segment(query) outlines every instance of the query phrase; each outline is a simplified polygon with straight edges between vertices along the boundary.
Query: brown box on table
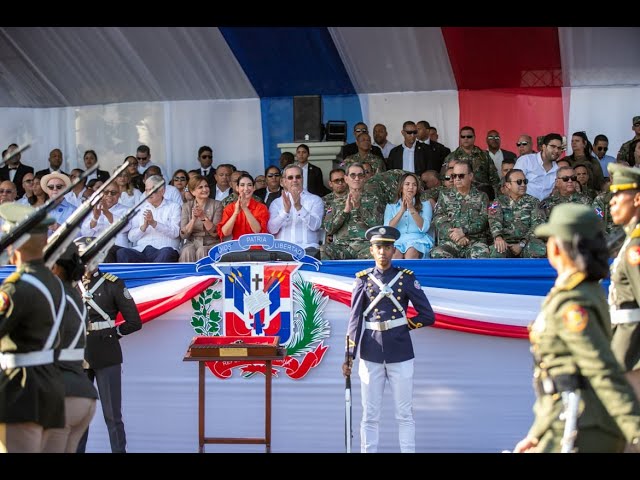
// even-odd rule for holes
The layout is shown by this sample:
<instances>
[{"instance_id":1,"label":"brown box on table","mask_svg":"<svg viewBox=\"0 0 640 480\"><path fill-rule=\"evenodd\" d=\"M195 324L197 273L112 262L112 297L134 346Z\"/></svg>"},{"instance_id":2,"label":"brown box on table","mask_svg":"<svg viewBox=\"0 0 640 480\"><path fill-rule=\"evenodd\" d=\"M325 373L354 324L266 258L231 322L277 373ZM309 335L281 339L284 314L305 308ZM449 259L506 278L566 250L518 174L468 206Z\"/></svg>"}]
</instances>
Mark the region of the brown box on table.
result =
<instances>
[{"instance_id":1,"label":"brown box on table","mask_svg":"<svg viewBox=\"0 0 640 480\"><path fill-rule=\"evenodd\" d=\"M188 352L191 357L220 357L221 361L226 357L249 357L274 356L279 354L279 336L267 337L229 336L218 336L214 337L200 336L195 336L189 346Z\"/></svg>"}]
</instances>

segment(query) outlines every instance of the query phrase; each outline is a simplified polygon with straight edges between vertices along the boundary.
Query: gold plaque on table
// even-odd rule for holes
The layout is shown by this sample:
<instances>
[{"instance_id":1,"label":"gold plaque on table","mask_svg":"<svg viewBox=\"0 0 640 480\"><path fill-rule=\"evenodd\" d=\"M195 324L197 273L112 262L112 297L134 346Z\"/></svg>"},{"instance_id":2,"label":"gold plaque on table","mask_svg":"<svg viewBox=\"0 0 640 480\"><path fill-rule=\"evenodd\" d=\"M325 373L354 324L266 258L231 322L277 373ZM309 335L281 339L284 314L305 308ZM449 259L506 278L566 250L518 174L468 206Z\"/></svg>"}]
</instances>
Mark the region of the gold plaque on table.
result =
<instances>
[{"instance_id":1,"label":"gold plaque on table","mask_svg":"<svg viewBox=\"0 0 640 480\"><path fill-rule=\"evenodd\" d=\"M246 348L220 348L219 351L219 356L222 357L244 357L248 356L248 349Z\"/></svg>"}]
</instances>

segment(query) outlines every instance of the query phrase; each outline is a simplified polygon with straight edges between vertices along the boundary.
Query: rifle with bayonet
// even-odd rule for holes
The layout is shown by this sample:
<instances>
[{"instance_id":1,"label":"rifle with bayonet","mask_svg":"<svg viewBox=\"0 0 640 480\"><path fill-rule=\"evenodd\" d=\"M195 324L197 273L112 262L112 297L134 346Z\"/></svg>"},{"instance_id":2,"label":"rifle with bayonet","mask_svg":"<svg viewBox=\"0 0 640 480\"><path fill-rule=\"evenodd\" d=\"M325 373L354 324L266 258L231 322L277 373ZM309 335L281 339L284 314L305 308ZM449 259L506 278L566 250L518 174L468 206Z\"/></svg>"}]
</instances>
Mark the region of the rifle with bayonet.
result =
<instances>
[{"instance_id":1,"label":"rifle with bayonet","mask_svg":"<svg viewBox=\"0 0 640 480\"><path fill-rule=\"evenodd\" d=\"M107 252L113 245L119 232L130 222L144 202L152 195L165 185L165 180L159 183L133 206L121 217L115 221L94 240L91 243L79 257L89 272L95 270L100 262L101 252Z\"/></svg>"},{"instance_id":2,"label":"rifle with bayonet","mask_svg":"<svg viewBox=\"0 0 640 480\"><path fill-rule=\"evenodd\" d=\"M43 251L45 264L47 268L51 268L65 251L71 242L78 236L77 234L85 218L102 199L104 190L115 181L119 174L129 166L127 161L114 171L113 175L102 184L92 195L89 199L81 204L76 209L58 229L54 233L49 239Z\"/></svg>"},{"instance_id":3,"label":"rifle with bayonet","mask_svg":"<svg viewBox=\"0 0 640 480\"><path fill-rule=\"evenodd\" d=\"M0 167L3 167L10 160L14 157L30 148L31 145L29 143L18 146L18 148L12 152L6 154L0 161Z\"/></svg>"},{"instance_id":4,"label":"rifle with bayonet","mask_svg":"<svg viewBox=\"0 0 640 480\"><path fill-rule=\"evenodd\" d=\"M9 246L21 239L32 230L35 226L46 218L47 214L60 204L63 200L65 195L71 191L79 183L98 168L97 163L79 176L77 180L66 188L55 198L49 199L46 203L13 227L9 232L0 238L0 252L2 252Z\"/></svg>"},{"instance_id":5,"label":"rifle with bayonet","mask_svg":"<svg viewBox=\"0 0 640 480\"><path fill-rule=\"evenodd\" d=\"M345 441L346 453L351 453L353 433L352 432L352 406L351 383L350 375L345 375ZM351 364L351 359L349 351L350 343L348 334L346 340L345 363L350 366Z\"/></svg>"}]
</instances>

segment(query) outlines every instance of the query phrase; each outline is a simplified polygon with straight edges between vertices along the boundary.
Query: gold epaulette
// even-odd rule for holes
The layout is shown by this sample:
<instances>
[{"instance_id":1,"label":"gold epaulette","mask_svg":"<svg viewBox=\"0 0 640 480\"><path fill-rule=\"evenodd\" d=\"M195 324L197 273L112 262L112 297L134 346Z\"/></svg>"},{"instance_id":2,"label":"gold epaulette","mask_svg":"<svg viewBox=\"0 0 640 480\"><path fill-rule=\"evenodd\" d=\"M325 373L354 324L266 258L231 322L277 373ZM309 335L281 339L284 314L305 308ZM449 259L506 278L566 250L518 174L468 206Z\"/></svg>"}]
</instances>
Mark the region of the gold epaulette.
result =
<instances>
[{"instance_id":1,"label":"gold epaulette","mask_svg":"<svg viewBox=\"0 0 640 480\"><path fill-rule=\"evenodd\" d=\"M640 236L640 224L638 224L631 233L631 238L639 238Z\"/></svg>"},{"instance_id":2,"label":"gold epaulette","mask_svg":"<svg viewBox=\"0 0 640 480\"><path fill-rule=\"evenodd\" d=\"M15 271L4 280L4 283L16 283L21 277L22 271Z\"/></svg>"},{"instance_id":3,"label":"gold epaulette","mask_svg":"<svg viewBox=\"0 0 640 480\"><path fill-rule=\"evenodd\" d=\"M105 280L112 282L116 282L118 279L119 278L110 273L106 273L102 276L106 279Z\"/></svg>"},{"instance_id":4,"label":"gold epaulette","mask_svg":"<svg viewBox=\"0 0 640 480\"><path fill-rule=\"evenodd\" d=\"M370 268L363 270L357 273L356 272L356 277L359 278L364 276L371 272L373 270Z\"/></svg>"},{"instance_id":5,"label":"gold epaulette","mask_svg":"<svg viewBox=\"0 0 640 480\"><path fill-rule=\"evenodd\" d=\"M411 274L415 273L411 270L407 269L403 269L403 273Z\"/></svg>"}]
</instances>

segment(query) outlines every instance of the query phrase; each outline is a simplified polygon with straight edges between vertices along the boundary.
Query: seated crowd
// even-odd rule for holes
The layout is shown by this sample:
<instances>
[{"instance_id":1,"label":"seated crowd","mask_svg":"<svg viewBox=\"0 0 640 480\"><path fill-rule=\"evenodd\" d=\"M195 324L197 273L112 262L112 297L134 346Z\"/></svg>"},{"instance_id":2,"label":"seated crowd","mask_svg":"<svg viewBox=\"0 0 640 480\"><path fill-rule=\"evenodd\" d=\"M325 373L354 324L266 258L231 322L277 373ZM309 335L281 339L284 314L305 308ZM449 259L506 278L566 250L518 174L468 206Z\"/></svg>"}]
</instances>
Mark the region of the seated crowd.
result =
<instances>
[{"instance_id":1,"label":"seated crowd","mask_svg":"<svg viewBox=\"0 0 640 480\"><path fill-rule=\"evenodd\" d=\"M545 258L546 244L534 235L535 227L545 222L556 205L569 202L590 205L606 224L607 235L617 236L620 228L614 224L609 213L608 163L640 164L640 117L634 117L635 138L623 145L617 159L607 155L608 138L597 134L592 145L584 132L575 132L571 139L572 155L564 157L563 136L552 132L538 140L536 153L529 135L521 135L516 145L519 153L502 150L498 131L487 132L487 151L475 146L475 130L467 125L460 129L460 146L453 151L438 142L437 130L425 122L406 121L402 127L403 145L394 146L386 140L386 126L379 124L374 127L373 142L365 123L355 124L356 143L344 145L339 167L331 170L326 188L321 169L309 162L310 150L305 143L298 146L295 156L284 152L278 165L270 165L257 178L226 163L213 167L213 150L205 145L198 150L199 169L174 171L168 184L156 189L164 180L160 167L152 163L150 148L141 144L134 155L123 159L129 165L104 187L102 198L82 224L79 236L97 236L135 205L144 202L126 227L120 232L105 261L110 262L194 262L206 256L210 248L220 242L238 238L243 234L265 232L303 247L308 254L319 259L361 259L372 258L364 234L371 227L382 224L395 227L402 233L396 244L395 258ZM0 203L15 201L38 207L57 197L77 179L81 179L50 214L57 220L49 228L53 232L111 176L108 171L98 170L83 179L84 169L75 168L67 174L62 170L63 154L56 148L49 155L49 168L35 173L33 168L21 163L21 154L13 155L0 170ZM91 149L82 156L87 170L97 163L98 155ZM13 143L2 155L10 155L19 147Z\"/></svg>"}]
</instances>

